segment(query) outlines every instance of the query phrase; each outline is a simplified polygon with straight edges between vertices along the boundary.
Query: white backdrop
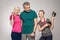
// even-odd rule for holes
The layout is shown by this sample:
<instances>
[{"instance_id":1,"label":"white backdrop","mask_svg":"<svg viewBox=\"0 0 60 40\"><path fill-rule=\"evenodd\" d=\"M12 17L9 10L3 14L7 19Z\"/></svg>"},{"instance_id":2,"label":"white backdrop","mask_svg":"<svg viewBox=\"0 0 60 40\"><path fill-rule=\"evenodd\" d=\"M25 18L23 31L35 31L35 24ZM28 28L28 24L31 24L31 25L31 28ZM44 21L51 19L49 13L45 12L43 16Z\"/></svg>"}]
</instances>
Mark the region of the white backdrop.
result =
<instances>
[{"instance_id":1,"label":"white backdrop","mask_svg":"<svg viewBox=\"0 0 60 40\"><path fill-rule=\"evenodd\" d=\"M38 15L38 10L42 9L45 10L46 14L45 15L46 18L50 18L52 11L54 11L58 14L57 15L55 19L55 24L53 32L52 30L53 34L53 39L56 40L60 40L60 27L59 22L60 24L60 17L59 19L60 15L59 12L60 14L60 0L0 0L0 40L11 40L11 36L10 38L11 34L11 30L12 28L9 23L9 17L14 7L19 6L21 9L22 12L23 8L22 4L26 1L30 2L31 4L31 9L35 10L37 13ZM36 34L37 32L36 36L36 40L38 40L40 35L40 34L37 30ZM38 19L39 21L39 18Z\"/></svg>"}]
</instances>

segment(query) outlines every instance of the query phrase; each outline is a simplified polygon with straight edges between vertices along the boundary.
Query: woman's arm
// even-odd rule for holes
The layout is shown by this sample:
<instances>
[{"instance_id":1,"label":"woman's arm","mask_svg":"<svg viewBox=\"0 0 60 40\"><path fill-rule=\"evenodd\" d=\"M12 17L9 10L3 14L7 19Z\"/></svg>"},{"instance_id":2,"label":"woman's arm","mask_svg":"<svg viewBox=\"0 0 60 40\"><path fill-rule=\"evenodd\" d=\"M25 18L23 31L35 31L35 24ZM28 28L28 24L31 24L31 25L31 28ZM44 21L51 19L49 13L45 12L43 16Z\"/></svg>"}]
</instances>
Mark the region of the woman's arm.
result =
<instances>
[{"instance_id":1,"label":"woman's arm","mask_svg":"<svg viewBox=\"0 0 60 40\"><path fill-rule=\"evenodd\" d=\"M13 15L11 17L10 24L13 25L14 24L14 20Z\"/></svg>"}]
</instances>

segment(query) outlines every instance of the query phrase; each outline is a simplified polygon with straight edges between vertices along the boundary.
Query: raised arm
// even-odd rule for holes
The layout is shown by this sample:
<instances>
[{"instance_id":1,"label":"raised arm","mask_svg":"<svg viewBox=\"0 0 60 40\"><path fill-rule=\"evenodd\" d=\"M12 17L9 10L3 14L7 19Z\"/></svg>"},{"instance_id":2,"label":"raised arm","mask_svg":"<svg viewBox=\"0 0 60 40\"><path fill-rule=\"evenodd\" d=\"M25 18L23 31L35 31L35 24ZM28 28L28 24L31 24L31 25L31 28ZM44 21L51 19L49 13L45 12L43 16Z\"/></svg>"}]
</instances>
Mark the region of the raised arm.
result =
<instances>
[{"instance_id":1,"label":"raised arm","mask_svg":"<svg viewBox=\"0 0 60 40\"><path fill-rule=\"evenodd\" d=\"M52 16L51 18L51 22L52 24L50 28L52 30L54 27L54 18L56 18Z\"/></svg>"}]
</instances>

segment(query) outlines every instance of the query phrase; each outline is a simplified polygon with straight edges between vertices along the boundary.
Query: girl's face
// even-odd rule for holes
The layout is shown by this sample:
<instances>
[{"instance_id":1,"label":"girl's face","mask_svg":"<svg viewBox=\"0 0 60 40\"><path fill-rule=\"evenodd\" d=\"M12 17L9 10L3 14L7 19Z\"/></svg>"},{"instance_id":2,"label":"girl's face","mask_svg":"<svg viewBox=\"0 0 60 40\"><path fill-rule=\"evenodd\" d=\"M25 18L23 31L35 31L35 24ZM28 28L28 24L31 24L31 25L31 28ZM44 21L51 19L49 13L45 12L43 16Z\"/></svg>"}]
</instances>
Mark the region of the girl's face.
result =
<instances>
[{"instance_id":1,"label":"girl's face","mask_svg":"<svg viewBox=\"0 0 60 40\"><path fill-rule=\"evenodd\" d=\"M15 14L19 14L20 13L20 9L19 8L15 8L14 11Z\"/></svg>"},{"instance_id":2,"label":"girl's face","mask_svg":"<svg viewBox=\"0 0 60 40\"><path fill-rule=\"evenodd\" d=\"M41 10L39 13L39 17L42 18L44 17L44 14Z\"/></svg>"}]
</instances>

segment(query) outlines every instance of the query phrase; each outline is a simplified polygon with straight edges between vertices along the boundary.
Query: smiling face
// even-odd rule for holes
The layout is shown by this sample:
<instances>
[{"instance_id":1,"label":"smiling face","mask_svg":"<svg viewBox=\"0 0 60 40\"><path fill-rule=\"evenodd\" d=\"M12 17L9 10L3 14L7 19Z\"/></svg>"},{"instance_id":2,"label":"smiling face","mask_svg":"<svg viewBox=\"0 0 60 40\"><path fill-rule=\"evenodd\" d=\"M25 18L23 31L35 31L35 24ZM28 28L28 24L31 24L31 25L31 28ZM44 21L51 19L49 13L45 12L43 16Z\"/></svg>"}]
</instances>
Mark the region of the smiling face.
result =
<instances>
[{"instance_id":1,"label":"smiling face","mask_svg":"<svg viewBox=\"0 0 60 40\"><path fill-rule=\"evenodd\" d=\"M40 18L44 18L44 16L45 12L42 10L40 10L39 13L38 13Z\"/></svg>"},{"instance_id":2,"label":"smiling face","mask_svg":"<svg viewBox=\"0 0 60 40\"><path fill-rule=\"evenodd\" d=\"M30 11L30 5L24 5L24 10L26 11Z\"/></svg>"},{"instance_id":3,"label":"smiling face","mask_svg":"<svg viewBox=\"0 0 60 40\"><path fill-rule=\"evenodd\" d=\"M14 9L14 14L17 14L15 15L19 14L20 10L20 9L21 8L17 7L15 8Z\"/></svg>"},{"instance_id":4,"label":"smiling face","mask_svg":"<svg viewBox=\"0 0 60 40\"><path fill-rule=\"evenodd\" d=\"M30 11L30 3L28 2L24 2L23 5L24 10L28 12Z\"/></svg>"}]
</instances>

